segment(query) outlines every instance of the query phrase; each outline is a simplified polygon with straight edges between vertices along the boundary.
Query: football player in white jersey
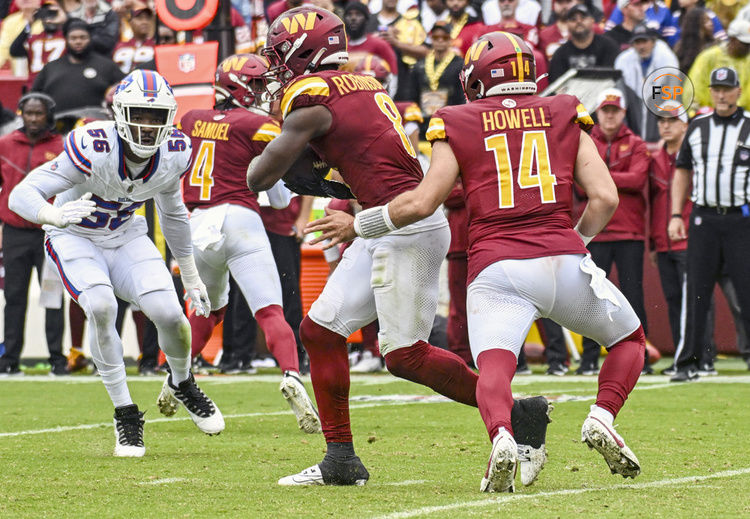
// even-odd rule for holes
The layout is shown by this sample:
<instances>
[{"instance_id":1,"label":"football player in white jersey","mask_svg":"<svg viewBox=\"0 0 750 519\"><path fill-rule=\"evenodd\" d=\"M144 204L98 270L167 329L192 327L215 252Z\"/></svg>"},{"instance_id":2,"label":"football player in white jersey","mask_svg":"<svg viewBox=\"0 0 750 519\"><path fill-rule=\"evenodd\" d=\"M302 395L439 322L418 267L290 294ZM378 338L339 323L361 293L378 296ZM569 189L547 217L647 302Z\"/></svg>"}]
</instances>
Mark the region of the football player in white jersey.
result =
<instances>
[{"instance_id":1,"label":"football player in white jersey","mask_svg":"<svg viewBox=\"0 0 750 519\"><path fill-rule=\"evenodd\" d=\"M210 436L224 430L224 420L218 408L198 387L190 370L190 327L174 289L170 274L159 252L146 235L147 226L144 218L133 214L147 199L154 199L165 238L179 265L187 299L197 315L209 315L210 303L194 262L188 215L180 194L180 177L190 166L191 140L172 126L177 106L171 88L164 78L154 71L137 70L126 76L116 89L113 99L114 121L94 122L72 131L65 140L64 151L58 157L34 170L11 193L9 207L28 220L43 224L47 235L45 246L69 294L82 307L88 319L92 356L115 408L115 456L140 457L146 452L143 442L143 414L133 402L127 386L122 344L115 328L116 296L137 305L157 327L160 345L171 368L157 402L162 414L173 415L181 402L199 429ZM54 206L46 201L56 195Z\"/></svg>"}]
</instances>

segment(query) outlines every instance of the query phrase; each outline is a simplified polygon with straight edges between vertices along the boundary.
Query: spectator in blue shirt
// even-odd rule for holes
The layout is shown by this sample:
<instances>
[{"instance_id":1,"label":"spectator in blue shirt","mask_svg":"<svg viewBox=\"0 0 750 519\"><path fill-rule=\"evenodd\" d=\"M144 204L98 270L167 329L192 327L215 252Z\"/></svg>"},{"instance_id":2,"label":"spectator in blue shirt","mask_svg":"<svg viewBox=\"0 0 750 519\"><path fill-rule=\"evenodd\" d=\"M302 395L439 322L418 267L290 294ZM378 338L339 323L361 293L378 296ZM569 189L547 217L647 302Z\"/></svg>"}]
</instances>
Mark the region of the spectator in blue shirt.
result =
<instances>
[{"instance_id":1,"label":"spectator in blue shirt","mask_svg":"<svg viewBox=\"0 0 750 519\"><path fill-rule=\"evenodd\" d=\"M658 32L663 39L672 47L677 41L678 37L678 27L677 23L674 19L672 13L665 3L660 0L656 0L645 10L645 21L649 28ZM622 9L630 3L629 0L618 0L617 5L611 14L609 19L605 25L605 32L610 30L623 22L624 18ZM684 0L681 0L680 5Z\"/></svg>"}]
</instances>

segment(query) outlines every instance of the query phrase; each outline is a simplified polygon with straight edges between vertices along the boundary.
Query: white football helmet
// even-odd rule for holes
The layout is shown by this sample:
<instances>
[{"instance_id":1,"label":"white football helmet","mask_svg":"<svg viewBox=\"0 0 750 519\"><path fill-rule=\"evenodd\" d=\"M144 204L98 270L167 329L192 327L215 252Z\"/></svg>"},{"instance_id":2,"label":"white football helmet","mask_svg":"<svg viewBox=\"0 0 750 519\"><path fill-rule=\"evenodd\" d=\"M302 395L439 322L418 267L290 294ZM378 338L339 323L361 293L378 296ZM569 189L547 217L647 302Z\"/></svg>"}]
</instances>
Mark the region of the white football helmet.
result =
<instances>
[{"instance_id":1,"label":"white football helmet","mask_svg":"<svg viewBox=\"0 0 750 519\"><path fill-rule=\"evenodd\" d=\"M117 87L114 94L112 107L115 123L119 136L128 143L135 154L142 158L147 158L155 154L159 147L168 137L173 128L173 123L177 108L177 104L171 86L158 72L147 70L135 70L126 76ZM159 115L159 123L155 124L132 123L133 109L145 109ZM156 136L153 143L147 144L142 142L141 128L152 128L156 130Z\"/></svg>"}]
</instances>

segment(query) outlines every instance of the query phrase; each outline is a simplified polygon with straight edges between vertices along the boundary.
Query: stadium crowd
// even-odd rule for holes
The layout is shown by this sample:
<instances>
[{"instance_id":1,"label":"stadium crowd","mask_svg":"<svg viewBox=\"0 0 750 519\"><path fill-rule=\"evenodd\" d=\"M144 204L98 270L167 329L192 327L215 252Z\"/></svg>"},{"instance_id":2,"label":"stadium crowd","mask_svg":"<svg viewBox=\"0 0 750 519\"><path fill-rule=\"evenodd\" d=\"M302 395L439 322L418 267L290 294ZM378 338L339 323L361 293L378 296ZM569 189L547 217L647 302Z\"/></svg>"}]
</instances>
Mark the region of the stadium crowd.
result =
<instances>
[{"instance_id":1,"label":"stadium crowd","mask_svg":"<svg viewBox=\"0 0 750 519\"><path fill-rule=\"evenodd\" d=\"M692 369L688 377L715 374L711 313L705 303L687 315L703 324L685 327L686 298L695 288L685 287L689 242L686 234L666 233L675 215L689 226L691 209L689 203L675 212L671 189L676 167L689 172L691 163L676 158L688 129L688 117L703 116L715 108L717 90L736 90L738 110L750 110L750 6L731 0L674 0L671 5L659 0L484 0L373 0L368 4L352 1L311 0L312 4L336 12L345 23L350 61L345 67L378 79L397 103L408 137L416 149L426 138L430 117L443 107L466 102L458 77L467 51L478 38L495 30L519 35L533 49L540 92L574 69L616 69L621 77L615 88L601 93L594 107L597 124L590 133L618 188L620 206L607 227L587 246L595 262L607 272L616 264L620 288L648 332L643 297L643 258L648 253L657 262L669 311L669 322L648 324L670 328L674 347L679 351L689 332L702 334L689 339L694 357L684 363ZM158 46L203 41L203 34L176 33L159 21L153 4L134 0L6 0L0 3L0 68L7 75L27 77L27 92L17 106L22 126L0 138L0 218L3 223L2 248L5 260L5 350L0 360L0 375L19 374L30 269L35 266L41 280L52 375L61 375L88 368L81 349L85 316L71 300L69 308L72 347L67 363L61 354L63 291L54 273L43 267L43 231L8 209L8 195L27 173L59 154L71 125L54 125L55 118L80 114L81 109L111 105L115 86L134 69L156 69L154 49ZM303 232L315 200L309 196L297 196L286 208L276 209L266 203L258 209L271 246L283 293L283 316L295 335L300 373L308 372L306 355L298 335L303 316L299 284ZM445 336L441 343L473 367L466 324L467 218L460 183L445 203L453 237L447 254L451 306L447 322L436 318L433 337ZM212 324L224 320L224 350L218 367L224 373L252 373L258 365L276 365L259 342L254 316L233 278L226 312ZM304 0L239 0L231 3L236 52L261 52L268 28L284 11L302 5ZM693 83L695 101L687 114L668 109L658 117L639 99L644 78L660 67L676 67L686 72ZM137 308L133 315L138 327L140 373L152 374L165 366L159 361L158 340L154 325ZM701 283L720 283L733 309L740 352L750 368L750 350L745 333L750 321L734 290L739 274L736 270ZM370 372L385 368L377 346L377 322L363 329L363 345L352 357L352 372ZM548 351L549 375L564 375L569 368L562 331L553 323L540 320ZM587 338L578 374L598 374L599 344ZM171 267L173 259L155 222L153 202L138 210L150 219L150 235ZM193 346L194 370L214 369ZM727 204L747 218L748 197ZM273 353L267 321L263 316L257 320ZM357 212L360 208L354 200L332 207ZM737 158L747 181L748 152ZM575 211L582 212L587 198L579 191ZM327 255L333 271L341 254ZM518 373L527 371L525 361L519 360ZM711 74L719 67L725 67L722 77ZM126 304L120 302L119 327ZM179 276L173 277L178 291L182 291ZM424 170L430 161L419 153ZM728 205L701 201L709 207Z\"/></svg>"}]
</instances>

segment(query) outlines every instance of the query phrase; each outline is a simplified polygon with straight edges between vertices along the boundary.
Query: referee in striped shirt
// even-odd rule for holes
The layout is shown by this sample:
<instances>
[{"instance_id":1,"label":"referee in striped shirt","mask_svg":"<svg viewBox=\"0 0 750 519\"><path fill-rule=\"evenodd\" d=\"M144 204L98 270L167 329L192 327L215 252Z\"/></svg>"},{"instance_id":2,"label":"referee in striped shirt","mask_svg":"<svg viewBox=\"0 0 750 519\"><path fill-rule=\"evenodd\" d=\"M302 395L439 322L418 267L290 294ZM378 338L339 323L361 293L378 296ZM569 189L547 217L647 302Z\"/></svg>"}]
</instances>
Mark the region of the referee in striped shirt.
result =
<instances>
[{"instance_id":1,"label":"referee in striped shirt","mask_svg":"<svg viewBox=\"0 0 750 519\"><path fill-rule=\"evenodd\" d=\"M676 170L671 192L672 204L668 233L671 240L688 239L687 268L687 319L684 345L676 353L674 383L697 379L699 372L714 375L713 360L704 341L706 325L713 289L724 266L735 286L744 326L750 331L750 204L750 114L737 105L741 91L737 72L731 67L721 67L711 71L710 90L715 112L697 117L690 123L676 162ZM688 233L680 216L692 181L693 208Z\"/></svg>"}]
</instances>

